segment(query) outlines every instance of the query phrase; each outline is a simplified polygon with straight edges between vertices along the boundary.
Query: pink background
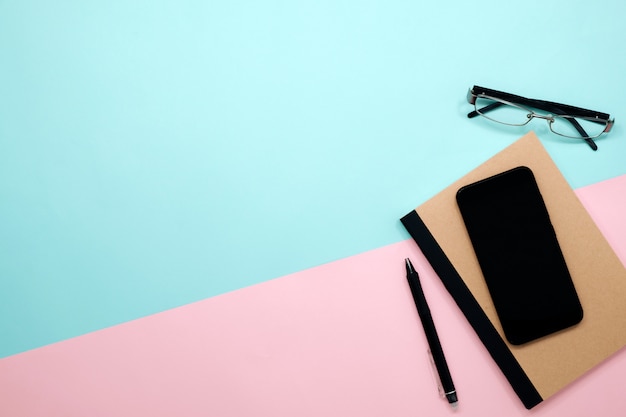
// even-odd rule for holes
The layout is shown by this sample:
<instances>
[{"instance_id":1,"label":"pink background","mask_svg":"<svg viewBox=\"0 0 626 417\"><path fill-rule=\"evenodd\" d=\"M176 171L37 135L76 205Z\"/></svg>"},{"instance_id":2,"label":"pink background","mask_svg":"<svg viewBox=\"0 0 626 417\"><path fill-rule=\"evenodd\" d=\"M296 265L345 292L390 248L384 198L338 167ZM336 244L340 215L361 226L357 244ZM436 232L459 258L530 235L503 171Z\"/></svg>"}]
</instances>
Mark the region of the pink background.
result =
<instances>
[{"instance_id":1,"label":"pink background","mask_svg":"<svg viewBox=\"0 0 626 417\"><path fill-rule=\"evenodd\" d=\"M0 360L0 416L24 417L49 416L260 416L478 416L624 416L624 376L626 372L626 349L621 351L547 401L529 411L524 408L412 240L402 242L260 284ZM455 412L438 396L426 352L428 347L405 278L403 258L410 257L420 274L459 395L460 407ZM626 175L577 190L578 195L626 265Z\"/></svg>"}]
</instances>

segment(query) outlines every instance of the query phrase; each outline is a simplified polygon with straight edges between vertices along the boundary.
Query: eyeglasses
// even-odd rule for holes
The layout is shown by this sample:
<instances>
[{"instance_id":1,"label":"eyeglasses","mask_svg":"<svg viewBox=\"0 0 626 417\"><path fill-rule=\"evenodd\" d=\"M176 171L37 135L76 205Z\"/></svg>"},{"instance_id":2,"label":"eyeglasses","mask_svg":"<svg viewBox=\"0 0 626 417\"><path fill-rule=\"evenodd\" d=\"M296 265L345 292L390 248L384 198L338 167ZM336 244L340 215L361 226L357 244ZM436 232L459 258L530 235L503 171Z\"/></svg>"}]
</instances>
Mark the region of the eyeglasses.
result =
<instances>
[{"instance_id":1,"label":"eyeglasses","mask_svg":"<svg viewBox=\"0 0 626 417\"><path fill-rule=\"evenodd\" d=\"M552 132L563 137L584 140L595 151L597 146L593 139L610 131L614 123L614 119L608 114L543 100L530 99L519 96L482 87L475 86L467 92L467 99L469 103L474 105L475 109L467 115L469 119L480 115L492 121L511 126L524 126L534 118L546 120ZM540 110L548 114L537 113L532 109Z\"/></svg>"}]
</instances>

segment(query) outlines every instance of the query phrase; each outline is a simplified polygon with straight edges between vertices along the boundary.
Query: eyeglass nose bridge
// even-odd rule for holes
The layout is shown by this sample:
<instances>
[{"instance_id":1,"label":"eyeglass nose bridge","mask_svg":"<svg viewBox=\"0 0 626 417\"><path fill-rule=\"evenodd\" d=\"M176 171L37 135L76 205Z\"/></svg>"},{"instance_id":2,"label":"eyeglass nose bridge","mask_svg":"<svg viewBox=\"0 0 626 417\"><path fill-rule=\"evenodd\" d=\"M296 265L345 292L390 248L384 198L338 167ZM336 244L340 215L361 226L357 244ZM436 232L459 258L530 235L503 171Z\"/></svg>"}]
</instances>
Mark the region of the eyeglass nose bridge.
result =
<instances>
[{"instance_id":1,"label":"eyeglass nose bridge","mask_svg":"<svg viewBox=\"0 0 626 417\"><path fill-rule=\"evenodd\" d=\"M533 118L542 119L548 121L548 123L553 123L555 120L553 115L551 114L544 115L531 111L526 115L529 120L528 121L532 120Z\"/></svg>"}]
</instances>

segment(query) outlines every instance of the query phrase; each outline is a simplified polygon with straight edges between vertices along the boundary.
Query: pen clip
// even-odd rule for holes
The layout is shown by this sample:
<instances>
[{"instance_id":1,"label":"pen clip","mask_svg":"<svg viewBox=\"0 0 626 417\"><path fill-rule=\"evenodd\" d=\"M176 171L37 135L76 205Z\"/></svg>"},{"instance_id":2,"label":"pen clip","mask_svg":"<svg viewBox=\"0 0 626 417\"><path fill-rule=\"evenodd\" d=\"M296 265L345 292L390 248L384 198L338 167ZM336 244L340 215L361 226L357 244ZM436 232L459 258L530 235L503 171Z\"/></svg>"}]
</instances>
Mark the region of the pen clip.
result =
<instances>
[{"instance_id":1,"label":"pen clip","mask_svg":"<svg viewBox=\"0 0 626 417\"><path fill-rule=\"evenodd\" d=\"M440 397L443 398L445 397L445 393L443 388L439 374L437 371L436 367L432 353L430 349L427 350L427 351L429 362L431 366L431 374L436 385Z\"/></svg>"}]
</instances>

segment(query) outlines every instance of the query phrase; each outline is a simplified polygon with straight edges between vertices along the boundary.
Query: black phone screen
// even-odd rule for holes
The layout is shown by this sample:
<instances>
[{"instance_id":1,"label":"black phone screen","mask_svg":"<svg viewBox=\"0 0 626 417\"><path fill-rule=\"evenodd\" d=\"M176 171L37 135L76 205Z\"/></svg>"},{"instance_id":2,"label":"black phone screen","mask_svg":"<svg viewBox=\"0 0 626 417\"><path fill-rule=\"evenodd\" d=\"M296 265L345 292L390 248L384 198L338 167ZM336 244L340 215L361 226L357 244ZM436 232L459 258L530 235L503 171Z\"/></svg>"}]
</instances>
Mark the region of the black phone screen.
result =
<instances>
[{"instance_id":1,"label":"black phone screen","mask_svg":"<svg viewBox=\"0 0 626 417\"><path fill-rule=\"evenodd\" d=\"M526 167L518 167L461 188L457 193L457 202L485 280L507 340L516 345L528 342L574 325L582 320L583 311L561 250L545 204L531 170Z\"/></svg>"}]
</instances>

